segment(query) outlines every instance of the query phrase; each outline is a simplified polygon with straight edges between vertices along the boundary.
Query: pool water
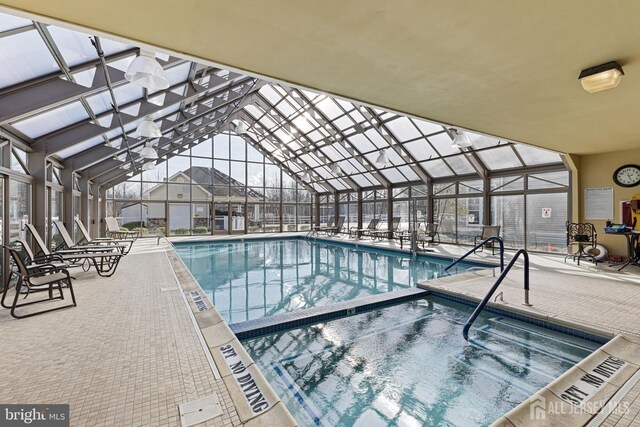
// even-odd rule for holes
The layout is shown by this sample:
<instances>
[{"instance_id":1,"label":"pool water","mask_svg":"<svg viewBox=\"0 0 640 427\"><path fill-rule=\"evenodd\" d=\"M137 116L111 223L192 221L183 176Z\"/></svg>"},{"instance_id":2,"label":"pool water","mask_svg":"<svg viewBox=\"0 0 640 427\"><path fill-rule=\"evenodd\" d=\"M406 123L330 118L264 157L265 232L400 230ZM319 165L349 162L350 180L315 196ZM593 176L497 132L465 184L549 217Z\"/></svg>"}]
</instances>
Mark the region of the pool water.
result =
<instances>
[{"instance_id":1,"label":"pool water","mask_svg":"<svg viewBox=\"0 0 640 427\"><path fill-rule=\"evenodd\" d=\"M598 348L598 344L486 312L479 317L471 330L469 345L462 339L462 327L474 308L432 296L422 299L333 321L243 341L243 345L301 426L368 426L389 425L466 426L489 425Z\"/></svg>"},{"instance_id":2,"label":"pool water","mask_svg":"<svg viewBox=\"0 0 640 427\"><path fill-rule=\"evenodd\" d=\"M413 287L419 282L444 275L444 268L451 262L431 257L419 256L416 260L397 252L372 250L352 245L318 242L296 239L249 240L218 243L176 244L176 251L214 304L226 322L231 324L297 310L326 305L372 295ZM478 265L462 264L453 268L449 272L455 274Z\"/></svg>"}]
</instances>

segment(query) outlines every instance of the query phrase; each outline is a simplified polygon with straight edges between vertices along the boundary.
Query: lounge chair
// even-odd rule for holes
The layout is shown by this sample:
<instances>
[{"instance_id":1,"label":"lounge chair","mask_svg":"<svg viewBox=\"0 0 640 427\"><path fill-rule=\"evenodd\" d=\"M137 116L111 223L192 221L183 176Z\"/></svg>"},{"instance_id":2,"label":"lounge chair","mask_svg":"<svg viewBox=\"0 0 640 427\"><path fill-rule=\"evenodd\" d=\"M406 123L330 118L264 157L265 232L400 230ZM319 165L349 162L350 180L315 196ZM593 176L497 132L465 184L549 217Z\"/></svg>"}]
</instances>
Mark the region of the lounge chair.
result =
<instances>
[{"instance_id":1,"label":"lounge chair","mask_svg":"<svg viewBox=\"0 0 640 427\"><path fill-rule=\"evenodd\" d=\"M54 224L63 240L62 245L62 250L91 251L100 252L112 250L117 250L124 255L124 251L130 247L127 245L122 245L118 244L116 245L92 244L94 245L79 244L74 242L73 239L61 220L55 220L51 222Z\"/></svg>"},{"instance_id":2,"label":"lounge chair","mask_svg":"<svg viewBox=\"0 0 640 427\"><path fill-rule=\"evenodd\" d=\"M12 276L17 276L17 281L15 285L15 295L12 303L9 307L5 304L5 300L8 293L8 284L0 300L0 305L11 310L10 313L14 318L24 318L53 311L77 306L71 280L71 278L66 267L56 266L52 264L39 264L37 269L29 268L24 262L17 250L6 246L2 247L8 251L18 270L11 270L8 283L11 283ZM71 304L64 305L33 312L22 315L16 313L17 308L54 300L64 300L63 285L67 287L71 295ZM34 301L24 302L19 304L18 301L21 295L25 295L23 299L35 293L48 292L48 298L40 298ZM54 296L54 290L57 290L57 296ZM22 292L23 288L26 288L26 293Z\"/></svg>"},{"instance_id":3,"label":"lounge chair","mask_svg":"<svg viewBox=\"0 0 640 427\"><path fill-rule=\"evenodd\" d=\"M139 235L139 233L135 231L131 231L121 228L118 224L116 218L112 217L106 217L105 220L107 231L108 236L117 239L129 239L131 238L135 240Z\"/></svg>"},{"instance_id":4,"label":"lounge chair","mask_svg":"<svg viewBox=\"0 0 640 427\"><path fill-rule=\"evenodd\" d=\"M493 226L483 226L481 234L482 235L474 236L474 245L477 245L479 242L491 237L499 237L501 226L497 226L491 225ZM495 255L495 242L492 241L480 247L477 251L483 251L484 247L491 247L492 251L492 255Z\"/></svg>"},{"instance_id":5,"label":"lounge chair","mask_svg":"<svg viewBox=\"0 0 640 427\"><path fill-rule=\"evenodd\" d=\"M75 222L83 237L78 243L79 246L86 245L90 246L105 245L117 245L123 248L121 253L124 255L128 254L135 240L133 239L125 239L101 238L92 239L90 236L83 223L79 218L75 218ZM66 243L67 239L63 234L62 236ZM68 233L65 233L69 239Z\"/></svg>"},{"instance_id":6,"label":"lounge chair","mask_svg":"<svg viewBox=\"0 0 640 427\"><path fill-rule=\"evenodd\" d=\"M313 226L311 232L312 230L312 234L323 232L324 232L328 229L333 227L335 222L335 217L331 216L327 221L326 225L324 226Z\"/></svg>"},{"instance_id":7,"label":"lounge chair","mask_svg":"<svg viewBox=\"0 0 640 427\"><path fill-rule=\"evenodd\" d=\"M69 249L56 249L55 254L60 256L64 262L69 263L70 267L81 266L85 272L89 270L91 263L95 268L97 273L102 277L109 277L114 274L123 255L121 251L105 245L100 246L84 247L81 246ZM27 224L26 226L33 238L40 249L40 253L33 252L38 256L49 256L53 255L38 232L32 224Z\"/></svg>"},{"instance_id":8,"label":"lounge chair","mask_svg":"<svg viewBox=\"0 0 640 427\"><path fill-rule=\"evenodd\" d=\"M374 240L377 239L383 240L388 237L389 233L391 233L393 237L397 233L400 225L401 217L392 217L391 227L387 230L375 230L370 232L370 233Z\"/></svg>"},{"instance_id":9,"label":"lounge chair","mask_svg":"<svg viewBox=\"0 0 640 427\"><path fill-rule=\"evenodd\" d=\"M365 233L369 233L373 230L377 230L376 229L381 219L373 218L367 227L362 229L358 229L357 227L351 227L349 230L349 236L362 237Z\"/></svg>"},{"instance_id":10,"label":"lounge chair","mask_svg":"<svg viewBox=\"0 0 640 427\"><path fill-rule=\"evenodd\" d=\"M336 234L340 233L343 227L345 220L345 216L340 216L336 225L332 227L327 227L325 231L327 235L332 234Z\"/></svg>"}]
</instances>

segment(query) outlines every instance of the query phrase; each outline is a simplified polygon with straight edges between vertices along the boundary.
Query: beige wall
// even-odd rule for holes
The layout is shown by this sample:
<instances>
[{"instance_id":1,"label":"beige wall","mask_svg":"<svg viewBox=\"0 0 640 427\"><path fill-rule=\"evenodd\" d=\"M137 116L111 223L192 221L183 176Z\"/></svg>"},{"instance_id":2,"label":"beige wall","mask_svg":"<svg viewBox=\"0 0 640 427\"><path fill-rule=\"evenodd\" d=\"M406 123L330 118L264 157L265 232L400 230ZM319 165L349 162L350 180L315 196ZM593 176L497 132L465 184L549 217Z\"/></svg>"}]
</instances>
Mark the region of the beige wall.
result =
<instances>
[{"instance_id":1,"label":"beige wall","mask_svg":"<svg viewBox=\"0 0 640 427\"><path fill-rule=\"evenodd\" d=\"M622 187L615 185L612 177L615 170L625 164L640 164L640 150L632 150L611 153L579 156L579 166L578 183L579 215L580 221L586 221L584 217L584 189L592 187L614 187L614 217L610 219L616 223L620 223L620 201L630 200L633 195L640 194L640 186L629 188ZM606 247L611 255L620 255L627 256L626 241L624 237L604 234L605 220L588 220L595 224L598 235L598 242Z\"/></svg>"}]
</instances>

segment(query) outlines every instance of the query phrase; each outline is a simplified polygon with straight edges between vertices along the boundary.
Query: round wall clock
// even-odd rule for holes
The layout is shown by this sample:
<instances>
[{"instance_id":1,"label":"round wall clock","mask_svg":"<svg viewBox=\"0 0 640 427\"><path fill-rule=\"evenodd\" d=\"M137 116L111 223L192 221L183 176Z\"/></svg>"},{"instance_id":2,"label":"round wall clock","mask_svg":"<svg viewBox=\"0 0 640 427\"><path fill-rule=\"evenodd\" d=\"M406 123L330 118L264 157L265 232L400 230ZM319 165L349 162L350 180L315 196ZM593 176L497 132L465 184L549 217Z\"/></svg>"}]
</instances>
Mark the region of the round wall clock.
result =
<instances>
[{"instance_id":1,"label":"round wall clock","mask_svg":"<svg viewBox=\"0 0 640 427\"><path fill-rule=\"evenodd\" d=\"M620 167L614 172L613 177L614 182L618 185L624 187L632 187L640 184L640 166L633 164L628 164Z\"/></svg>"}]
</instances>

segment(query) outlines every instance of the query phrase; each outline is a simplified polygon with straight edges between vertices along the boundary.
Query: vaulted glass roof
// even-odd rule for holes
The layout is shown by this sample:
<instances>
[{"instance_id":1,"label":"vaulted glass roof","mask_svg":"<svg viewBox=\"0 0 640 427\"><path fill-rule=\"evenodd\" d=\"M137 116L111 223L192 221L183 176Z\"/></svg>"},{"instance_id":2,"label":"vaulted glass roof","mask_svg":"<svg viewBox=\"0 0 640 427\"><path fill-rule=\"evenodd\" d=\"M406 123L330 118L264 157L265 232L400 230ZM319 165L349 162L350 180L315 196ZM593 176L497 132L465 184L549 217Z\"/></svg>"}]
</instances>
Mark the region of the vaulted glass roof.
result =
<instances>
[{"instance_id":1,"label":"vaulted glass roof","mask_svg":"<svg viewBox=\"0 0 640 427\"><path fill-rule=\"evenodd\" d=\"M277 166L313 191L330 192L394 186L406 182L428 181L432 179L477 176L506 169L563 164L560 154L469 132L471 147L459 148L452 145L453 131L442 125L354 103L311 91L269 82L162 54L155 57L165 70L170 86L166 90L148 91L125 80L124 72L139 52L138 48L112 40L100 39L110 83L106 80L102 63L92 43L92 35L0 13L0 124L0 136L17 140L37 150L44 150L64 166L86 172L90 178L107 186L115 185L131 171L139 173L144 160L139 154L146 143L151 143L158 151L161 162L186 150L217 133L235 131ZM162 138L148 139L138 136L136 128L149 115L162 130ZM112 104L112 92L117 105Z\"/></svg>"}]
</instances>

